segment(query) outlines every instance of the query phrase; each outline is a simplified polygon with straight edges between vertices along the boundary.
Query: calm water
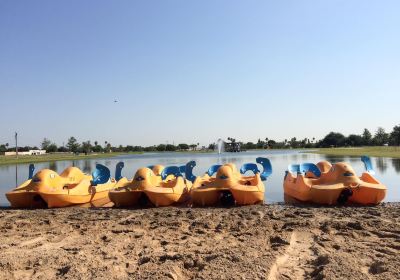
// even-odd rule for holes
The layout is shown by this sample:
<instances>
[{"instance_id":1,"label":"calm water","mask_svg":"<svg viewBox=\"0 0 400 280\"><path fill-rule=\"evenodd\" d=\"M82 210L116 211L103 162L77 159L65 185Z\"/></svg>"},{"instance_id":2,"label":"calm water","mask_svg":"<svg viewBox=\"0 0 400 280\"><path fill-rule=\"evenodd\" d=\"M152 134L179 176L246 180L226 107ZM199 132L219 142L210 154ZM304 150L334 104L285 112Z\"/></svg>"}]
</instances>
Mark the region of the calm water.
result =
<instances>
[{"instance_id":1,"label":"calm water","mask_svg":"<svg viewBox=\"0 0 400 280\"><path fill-rule=\"evenodd\" d=\"M109 167L114 175L115 169L115 165L120 161L124 161L125 167L123 170L123 175L129 178L133 177L136 170L140 167L157 164L161 164L165 166L172 165L185 165L189 160L194 160L198 163L194 170L194 175L202 175L211 165L219 163L220 164L231 162L235 163L239 168L243 163L252 162L259 156L268 157L271 161L273 169L273 173L266 183L266 203L283 202L283 181L284 173L288 165L292 163L311 162L316 163L322 160L327 160L332 162L345 161L349 162L359 175L364 170L364 166L358 157L333 157L321 155L299 153L296 151L265 151L263 152L248 152L236 154L230 153L225 153L219 156L218 154L196 154L160 153L137 155L129 155L111 158L112 159L102 159L71 161L65 161L50 163L40 163L36 164L36 171L45 168L50 168L60 173L67 167L73 165L81 168L84 172L89 173L93 171L96 163L101 163ZM388 187L388 191L386 200L391 202L400 201L400 159L382 158L372 158L373 161L377 179ZM0 206L8 206L9 204L4 194L15 186L25 181L28 175L28 165L18 165L0 166Z\"/></svg>"}]
</instances>

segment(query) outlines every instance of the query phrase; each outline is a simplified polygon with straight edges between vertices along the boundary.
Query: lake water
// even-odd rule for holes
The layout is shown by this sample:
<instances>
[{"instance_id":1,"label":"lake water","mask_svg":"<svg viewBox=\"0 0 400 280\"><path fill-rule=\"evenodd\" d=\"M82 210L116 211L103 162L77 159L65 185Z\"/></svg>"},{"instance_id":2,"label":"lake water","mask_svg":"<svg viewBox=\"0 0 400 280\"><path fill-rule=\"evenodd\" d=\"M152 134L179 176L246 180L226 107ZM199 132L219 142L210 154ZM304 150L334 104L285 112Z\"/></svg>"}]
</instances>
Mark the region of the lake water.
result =
<instances>
[{"instance_id":1,"label":"lake water","mask_svg":"<svg viewBox=\"0 0 400 280\"><path fill-rule=\"evenodd\" d=\"M115 170L115 166L120 160L126 164L122 174L128 178L132 178L138 168L150 165L160 164L165 166L174 165L183 165L192 160L196 161L197 165L194 170L194 175L202 175L213 164L235 163L239 168L244 163L255 162L256 158L260 156L269 158L272 164L273 169L273 173L265 183L266 187L265 199L266 203L284 202L283 189L283 177L288 165L295 163L311 162L316 163L323 160L327 160L333 162L346 161L350 163L359 175L364 171L364 166L359 157L336 157L315 154L299 153L298 151L284 150L275 150L271 151L255 151L239 153L208 154L190 153L149 153L137 155L127 155L105 159L101 159L70 161L63 161L47 163L37 163L35 171L47 168L54 170L60 173L67 167L73 165L79 167L86 173L90 173L94 170L96 162L108 166L114 175ZM372 158L376 173L376 178L388 187L386 202L396 202L400 201L400 159L382 158ZM0 206L8 206L9 204L5 196L5 192L24 182L28 176L28 164L22 165L14 165L0 166Z\"/></svg>"}]
</instances>

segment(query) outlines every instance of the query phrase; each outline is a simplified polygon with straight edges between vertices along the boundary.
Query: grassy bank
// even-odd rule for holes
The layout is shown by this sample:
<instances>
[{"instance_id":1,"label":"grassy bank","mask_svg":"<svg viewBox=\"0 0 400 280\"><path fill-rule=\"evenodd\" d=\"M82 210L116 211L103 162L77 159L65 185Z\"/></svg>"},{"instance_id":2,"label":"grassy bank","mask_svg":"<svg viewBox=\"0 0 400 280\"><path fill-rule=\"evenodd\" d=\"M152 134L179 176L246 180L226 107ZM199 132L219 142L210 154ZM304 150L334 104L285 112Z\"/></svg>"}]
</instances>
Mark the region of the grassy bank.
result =
<instances>
[{"instance_id":1,"label":"grassy bank","mask_svg":"<svg viewBox=\"0 0 400 280\"><path fill-rule=\"evenodd\" d=\"M0 156L0 165L19 164L35 163L44 162L51 162L69 160L83 160L87 159L108 158L113 157L127 153L100 153L98 154L91 154L87 155L81 154L77 155L73 154L50 154L34 156L18 156L18 159L14 156Z\"/></svg>"},{"instance_id":2,"label":"grassy bank","mask_svg":"<svg viewBox=\"0 0 400 280\"><path fill-rule=\"evenodd\" d=\"M373 157L381 157L400 158L400 147L363 147L359 148L324 148L313 151L310 153L315 153L336 156L360 156L365 155Z\"/></svg>"}]
</instances>

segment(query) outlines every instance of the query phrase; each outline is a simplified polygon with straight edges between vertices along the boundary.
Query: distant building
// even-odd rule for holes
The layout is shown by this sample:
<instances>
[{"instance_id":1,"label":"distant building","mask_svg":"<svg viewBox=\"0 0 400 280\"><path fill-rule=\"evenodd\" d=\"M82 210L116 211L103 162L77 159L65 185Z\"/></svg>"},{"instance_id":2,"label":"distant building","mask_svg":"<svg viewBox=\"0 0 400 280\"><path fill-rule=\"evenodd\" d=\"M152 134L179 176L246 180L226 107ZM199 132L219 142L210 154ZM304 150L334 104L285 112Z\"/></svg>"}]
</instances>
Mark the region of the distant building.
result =
<instances>
[{"instance_id":1,"label":"distant building","mask_svg":"<svg viewBox=\"0 0 400 280\"><path fill-rule=\"evenodd\" d=\"M30 155L28 156L37 155L42 155L46 154L46 150L30 150L26 152L18 152L18 155ZM5 152L5 156L16 156L16 152L14 151L12 152Z\"/></svg>"}]
</instances>

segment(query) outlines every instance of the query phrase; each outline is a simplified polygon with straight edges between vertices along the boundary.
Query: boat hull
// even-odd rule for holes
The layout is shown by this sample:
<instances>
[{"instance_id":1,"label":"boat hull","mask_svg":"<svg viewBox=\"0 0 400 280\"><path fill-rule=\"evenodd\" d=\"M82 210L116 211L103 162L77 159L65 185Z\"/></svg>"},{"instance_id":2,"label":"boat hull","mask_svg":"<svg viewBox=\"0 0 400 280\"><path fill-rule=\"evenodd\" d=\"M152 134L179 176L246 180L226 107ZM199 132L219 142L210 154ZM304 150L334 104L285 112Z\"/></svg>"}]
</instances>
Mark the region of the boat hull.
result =
<instances>
[{"instance_id":1,"label":"boat hull","mask_svg":"<svg viewBox=\"0 0 400 280\"><path fill-rule=\"evenodd\" d=\"M50 193L40 193L40 194L44 201L46 201L48 207L51 208L55 208L66 207L76 205L89 203L93 202L97 200L108 198L108 192L110 191L106 190L108 191L96 192L93 194L82 195L78 195Z\"/></svg>"},{"instance_id":2,"label":"boat hull","mask_svg":"<svg viewBox=\"0 0 400 280\"><path fill-rule=\"evenodd\" d=\"M109 193L109 197L112 202L113 202L115 207L133 207L138 206L142 195L144 195L143 191L110 191Z\"/></svg>"},{"instance_id":3,"label":"boat hull","mask_svg":"<svg viewBox=\"0 0 400 280\"><path fill-rule=\"evenodd\" d=\"M6 193L6 197L9 201L11 205L12 208L43 208L48 207L46 203L38 193L34 191L14 191L16 192L12 192Z\"/></svg>"},{"instance_id":4,"label":"boat hull","mask_svg":"<svg viewBox=\"0 0 400 280\"><path fill-rule=\"evenodd\" d=\"M264 191L254 190L247 190L246 187L236 186L232 186L230 190L235 200L237 205L248 205L259 204L264 202Z\"/></svg>"},{"instance_id":5,"label":"boat hull","mask_svg":"<svg viewBox=\"0 0 400 280\"><path fill-rule=\"evenodd\" d=\"M195 205L204 207L216 205L220 203L220 198L225 189L208 188L210 189L204 188L206 189L197 188L192 190L191 195L192 199L192 203ZM228 191L228 189L225 190L226 191Z\"/></svg>"}]
</instances>

